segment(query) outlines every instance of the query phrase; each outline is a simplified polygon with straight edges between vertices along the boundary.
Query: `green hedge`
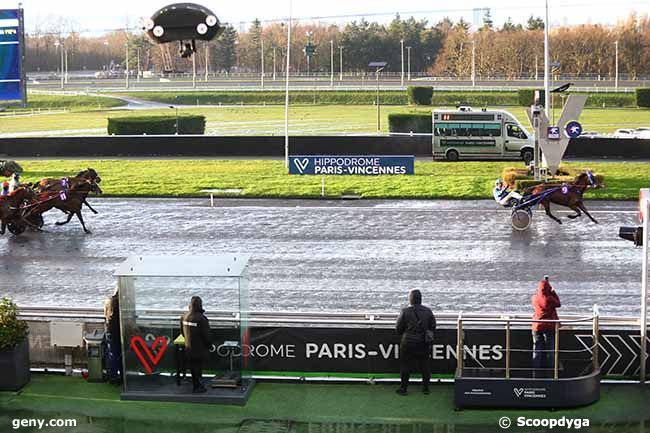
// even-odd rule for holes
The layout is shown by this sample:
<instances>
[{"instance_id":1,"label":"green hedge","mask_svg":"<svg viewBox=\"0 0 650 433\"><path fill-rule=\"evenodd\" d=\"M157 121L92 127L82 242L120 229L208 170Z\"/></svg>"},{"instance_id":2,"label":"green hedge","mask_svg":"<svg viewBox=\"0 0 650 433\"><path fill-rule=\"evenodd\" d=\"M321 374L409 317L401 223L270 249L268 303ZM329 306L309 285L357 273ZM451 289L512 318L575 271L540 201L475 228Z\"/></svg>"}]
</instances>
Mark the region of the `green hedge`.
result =
<instances>
[{"instance_id":1,"label":"green hedge","mask_svg":"<svg viewBox=\"0 0 650 433\"><path fill-rule=\"evenodd\" d=\"M393 113L388 116L389 126L389 131L397 133L432 133L432 117L431 113Z\"/></svg>"},{"instance_id":2,"label":"green hedge","mask_svg":"<svg viewBox=\"0 0 650 433\"><path fill-rule=\"evenodd\" d=\"M408 99L410 105L421 105L428 106L432 105L433 87L409 86L407 89Z\"/></svg>"},{"instance_id":3,"label":"green hedge","mask_svg":"<svg viewBox=\"0 0 650 433\"><path fill-rule=\"evenodd\" d=\"M650 88L638 88L640 89L636 89L636 105L640 108L650 108Z\"/></svg>"},{"instance_id":4,"label":"green hedge","mask_svg":"<svg viewBox=\"0 0 650 433\"><path fill-rule=\"evenodd\" d=\"M545 98L545 91L542 89L519 89L517 93L518 93L518 101L519 105L529 107L534 104L534 97L535 91L540 90L540 105L544 106Z\"/></svg>"},{"instance_id":5,"label":"green hedge","mask_svg":"<svg viewBox=\"0 0 650 433\"><path fill-rule=\"evenodd\" d=\"M172 135L177 132L181 135L200 135L205 133L205 116L199 115L183 115L179 116L152 116L120 117L108 118L108 135ZM178 132L176 124L178 120Z\"/></svg>"}]
</instances>

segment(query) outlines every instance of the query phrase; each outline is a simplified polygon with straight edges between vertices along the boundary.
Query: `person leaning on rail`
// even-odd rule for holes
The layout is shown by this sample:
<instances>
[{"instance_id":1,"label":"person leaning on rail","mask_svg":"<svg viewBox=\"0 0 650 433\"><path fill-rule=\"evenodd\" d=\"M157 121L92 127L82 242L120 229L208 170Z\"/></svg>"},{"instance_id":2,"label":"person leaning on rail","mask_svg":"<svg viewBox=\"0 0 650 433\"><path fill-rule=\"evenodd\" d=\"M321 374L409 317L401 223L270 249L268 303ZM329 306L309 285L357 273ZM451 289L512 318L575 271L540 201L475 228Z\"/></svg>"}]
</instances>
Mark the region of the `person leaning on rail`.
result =
<instances>
[{"instance_id":1,"label":"person leaning on rail","mask_svg":"<svg viewBox=\"0 0 650 433\"><path fill-rule=\"evenodd\" d=\"M193 393L203 393L207 391L202 382L202 373L203 363L208 359L210 343L209 336L209 322L202 307L202 298L195 296L190 299L189 311L184 314L181 319L181 332L185 341L185 351L190 369L193 383Z\"/></svg>"},{"instance_id":2,"label":"person leaning on rail","mask_svg":"<svg viewBox=\"0 0 650 433\"><path fill-rule=\"evenodd\" d=\"M397 333L401 335L400 354L400 369L401 385L395 392L403 396L407 395L407 389L413 365L417 363L422 374L423 392L429 395L430 369L430 358L433 339L433 332L436 327L436 320L430 308L422 305L422 296L420 290L414 289L409 292L409 307L403 309L397 321L396 327Z\"/></svg>"},{"instance_id":3,"label":"person leaning on rail","mask_svg":"<svg viewBox=\"0 0 650 433\"><path fill-rule=\"evenodd\" d=\"M556 326L560 326L559 323L549 323L533 322L532 326L533 346L533 377L539 376L539 369L554 369L554 363L555 333ZM533 320L558 320L557 308L561 307L561 303L558 295L551 285L548 276L539 282L537 291L532 298L532 305L534 309ZM547 376L547 374L542 374L542 376Z\"/></svg>"}]
</instances>

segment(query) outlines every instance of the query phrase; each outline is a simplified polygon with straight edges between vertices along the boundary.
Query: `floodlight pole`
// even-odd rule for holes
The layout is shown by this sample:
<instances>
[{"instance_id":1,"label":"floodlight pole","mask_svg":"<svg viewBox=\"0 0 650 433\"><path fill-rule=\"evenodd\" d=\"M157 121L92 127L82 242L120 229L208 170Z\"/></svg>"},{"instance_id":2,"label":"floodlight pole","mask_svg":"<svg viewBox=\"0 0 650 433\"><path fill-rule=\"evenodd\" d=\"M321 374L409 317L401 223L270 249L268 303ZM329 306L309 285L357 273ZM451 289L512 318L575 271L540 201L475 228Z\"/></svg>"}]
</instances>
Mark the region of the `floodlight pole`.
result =
<instances>
[{"instance_id":1,"label":"floodlight pole","mask_svg":"<svg viewBox=\"0 0 650 433\"><path fill-rule=\"evenodd\" d=\"M410 83L411 77L411 51L412 47L411 46L407 46L407 60L408 58L407 65L408 65L407 72L407 79Z\"/></svg>"},{"instance_id":2,"label":"floodlight pole","mask_svg":"<svg viewBox=\"0 0 650 433\"><path fill-rule=\"evenodd\" d=\"M340 55L340 80L342 83L343 79L343 46L341 46L339 47Z\"/></svg>"},{"instance_id":3,"label":"floodlight pole","mask_svg":"<svg viewBox=\"0 0 650 433\"><path fill-rule=\"evenodd\" d=\"M615 46L615 89L618 90L619 80L619 42L618 40L614 42Z\"/></svg>"},{"instance_id":4,"label":"floodlight pole","mask_svg":"<svg viewBox=\"0 0 650 433\"><path fill-rule=\"evenodd\" d=\"M384 68L379 66L376 70L376 82L377 86L376 90L376 94L377 116L377 133L379 134L381 130L380 104L380 97L379 76L379 72Z\"/></svg>"},{"instance_id":5,"label":"floodlight pole","mask_svg":"<svg viewBox=\"0 0 650 433\"><path fill-rule=\"evenodd\" d=\"M545 70L544 74L545 76L544 84L545 92L545 111L547 118L549 118L550 100L550 80L549 71L550 67L549 42L549 21L548 0L545 0L545 18L544 45L544 52L545 60L544 58Z\"/></svg>"},{"instance_id":6,"label":"floodlight pole","mask_svg":"<svg viewBox=\"0 0 650 433\"><path fill-rule=\"evenodd\" d=\"M641 210L644 210L643 227L643 252L642 275L642 287L640 325L640 381L643 385L646 380L646 364L647 342L647 318L648 284L648 261L650 237L650 199L646 198L640 202Z\"/></svg>"},{"instance_id":7,"label":"floodlight pole","mask_svg":"<svg viewBox=\"0 0 650 433\"><path fill-rule=\"evenodd\" d=\"M331 55L331 64L330 83L330 87L334 87L334 41L332 40L330 41Z\"/></svg>"},{"instance_id":8,"label":"floodlight pole","mask_svg":"<svg viewBox=\"0 0 650 433\"><path fill-rule=\"evenodd\" d=\"M192 67L193 71L192 78L192 88L196 88L196 80L197 76L196 65L196 53L192 53Z\"/></svg>"},{"instance_id":9,"label":"floodlight pole","mask_svg":"<svg viewBox=\"0 0 650 433\"><path fill-rule=\"evenodd\" d=\"M276 54L277 48L274 44L273 49L273 81L276 81Z\"/></svg>"},{"instance_id":10,"label":"floodlight pole","mask_svg":"<svg viewBox=\"0 0 650 433\"><path fill-rule=\"evenodd\" d=\"M68 48L64 47L65 65L65 84L68 84L68 56L67 49Z\"/></svg>"},{"instance_id":11,"label":"floodlight pole","mask_svg":"<svg viewBox=\"0 0 650 433\"><path fill-rule=\"evenodd\" d=\"M475 65L476 55L476 44L474 38L472 41L472 66L471 73L472 87L475 87L476 83L476 69Z\"/></svg>"},{"instance_id":12,"label":"floodlight pole","mask_svg":"<svg viewBox=\"0 0 650 433\"><path fill-rule=\"evenodd\" d=\"M137 75L136 79L139 84L140 81L140 77L141 73L140 66L140 47L137 47Z\"/></svg>"},{"instance_id":13,"label":"floodlight pole","mask_svg":"<svg viewBox=\"0 0 650 433\"><path fill-rule=\"evenodd\" d=\"M206 43L205 50L205 80L203 81L207 82L208 81L209 71L209 44Z\"/></svg>"},{"instance_id":14,"label":"floodlight pole","mask_svg":"<svg viewBox=\"0 0 650 433\"><path fill-rule=\"evenodd\" d=\"M264 63L264 43L262 39L261 41L261 88L264 89L264 84L265 86L264 80L265 76Z\"/></svg>"},{"instance_id":15,"label":"floodlight pole","mask_svg":"<svg viewBox=\"0 0 650 433\"><path fill-rule=\"evenodd\" d=\"M289 169L289 88L290 66L290 59L291 37L292 15L292 0L289 0L289 11L288 30L287 45L286 68L286 76L285 99L285 168Z\"/></svg>"},{"instance_id":16,"label":"floodlight pole","mask_svg":"<svg viewBox=\"0 0 650 433\"><path fill-rule=\"evenodd\" d=\"M404 47L404 40L402 39L400 40L401 56L401 87L404 87L405 72L405 68Z\"/></svg>"},{"instance_id":17,"label":"floodlight pole","mask_svg":"<svg viewBox=\"0 0 650 433\"><path fill-rule=\"evenodd\" d=\"M125 70L125 88L129 90L129 56L128 41L128 37L127 40L125 44L126 55Z\"/></svg>"}]
</instances>

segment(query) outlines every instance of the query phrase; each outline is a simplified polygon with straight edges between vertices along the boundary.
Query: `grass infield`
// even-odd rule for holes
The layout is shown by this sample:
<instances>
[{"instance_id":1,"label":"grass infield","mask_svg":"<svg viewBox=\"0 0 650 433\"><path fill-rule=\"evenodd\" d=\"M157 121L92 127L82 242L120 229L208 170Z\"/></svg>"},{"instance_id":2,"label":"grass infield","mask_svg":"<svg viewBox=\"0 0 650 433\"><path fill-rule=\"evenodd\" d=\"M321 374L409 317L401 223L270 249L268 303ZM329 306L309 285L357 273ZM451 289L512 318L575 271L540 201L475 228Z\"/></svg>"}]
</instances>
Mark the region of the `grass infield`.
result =
<instances>
[{"instance_id":1,"label":"grass infield","mask_svg":"<svg viewBox=\"0 0 650 433\"><path fill-rule=\"evenodd\" d=\"M206 197L201 189L242 189L241 197L288 198L317 198L321 196L321 176L288 176L283 160L38 160L18 160L25 171L23 181L34 181L46 177L61 177L73 175L89 166L96 169L102 178L102 188L106 196ZM503 169L518 164L511 162L417 162L414 176L325 176L325 197L337 198L344 194L357 194L364 198L457 199L491 199L495 179L502 175ZM573 162L564 165L568 168L589 169L604 177L606 188L586 192L587 199L637 200L640 188L650 186L650 163L638 162Z\"/></svg>"}]
</instances>

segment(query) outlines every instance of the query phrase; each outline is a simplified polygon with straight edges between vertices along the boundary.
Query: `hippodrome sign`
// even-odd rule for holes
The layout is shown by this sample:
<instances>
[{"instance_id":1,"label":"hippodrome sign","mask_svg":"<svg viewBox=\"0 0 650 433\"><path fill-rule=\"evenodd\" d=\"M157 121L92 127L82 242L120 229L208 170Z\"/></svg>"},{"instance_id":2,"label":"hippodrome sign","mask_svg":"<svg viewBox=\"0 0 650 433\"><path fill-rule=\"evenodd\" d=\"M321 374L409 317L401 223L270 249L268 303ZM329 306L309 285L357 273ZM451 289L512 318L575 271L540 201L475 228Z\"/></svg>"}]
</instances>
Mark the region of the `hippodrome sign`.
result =
<instances>
[{"instance_id":1,"label":"hippodrome sign","mask_svg":"<svg viewBox=\"0 0 650 433\"><path fill-rule=\"evenodd\" d=\"M363 176L374 175L413 175L415 156L332 156L328 155L308 156L298 155L289 157L289 174L302 175L359 175Z\"/></svg>"}]
</instances>

